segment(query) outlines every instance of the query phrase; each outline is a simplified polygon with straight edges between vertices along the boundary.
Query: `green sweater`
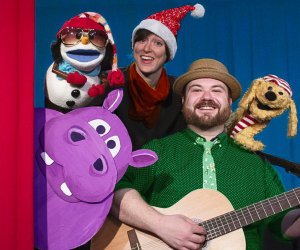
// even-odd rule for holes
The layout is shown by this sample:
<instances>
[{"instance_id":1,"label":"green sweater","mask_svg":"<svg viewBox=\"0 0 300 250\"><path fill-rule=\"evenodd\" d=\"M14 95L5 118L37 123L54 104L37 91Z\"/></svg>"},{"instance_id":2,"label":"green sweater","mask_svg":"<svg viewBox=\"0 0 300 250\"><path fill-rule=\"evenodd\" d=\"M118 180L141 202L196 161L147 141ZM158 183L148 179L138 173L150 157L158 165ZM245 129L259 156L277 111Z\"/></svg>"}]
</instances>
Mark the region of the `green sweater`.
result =
<instances>
[{"instance_id":1,"label":"green sweater","mask_svg":"<svg viewBox=\"0 0 300 250\"><path fill-rule=\"evenodd\" d=\"M129 167L125 175L117 185L116 190L123 188L134 188L140 193L147 203L153 206L160 207L169 207L174 204L190 192L196 189L202 188L203 182L202 160L203 150L203 146L197 143L200 136L189 129L186 129L182 131L158 140L154 140L145 145L145 148L151 149L157 153L159 160L151 166L140 169ZM245 150L236 144L224 132L218 136L220 143L215 145L211 151L216 167L216 175L218 191L224 194L229 200L235 209L238 209L284 192L284 189L277 175L270 164L264 161L259 157L253 153ZM265 223L278 216L273 216L268 219L255 223L244 228L245 238L246 236L247 249L257 250L262 248L262 242L260 229L264 228ZM276 218L276 230L279 235L279 224Z\"/></svg>"}]
</instances>

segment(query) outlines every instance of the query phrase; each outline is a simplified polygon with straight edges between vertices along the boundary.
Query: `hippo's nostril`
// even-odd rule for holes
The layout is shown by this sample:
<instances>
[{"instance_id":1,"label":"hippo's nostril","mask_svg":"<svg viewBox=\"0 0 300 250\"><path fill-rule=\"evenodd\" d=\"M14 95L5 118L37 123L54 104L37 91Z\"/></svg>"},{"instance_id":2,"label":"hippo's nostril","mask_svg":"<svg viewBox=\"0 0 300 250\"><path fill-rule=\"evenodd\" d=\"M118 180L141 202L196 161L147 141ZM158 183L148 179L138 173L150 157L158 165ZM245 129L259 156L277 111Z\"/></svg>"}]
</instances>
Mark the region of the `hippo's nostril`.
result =
<instances>
[{"instance_id":1,"label":"hippo's nostril","mask_svg":"<svg viewBox=\"0 0 300 250\"><path fill-rule=\"evenodd\" d=\"M267 91L269 92L265 93L265 97L270 101L273 101L277 99L277 98L276 94L272 91Z\"/></svg>"},{"instance_id":2,"label":"hippo's nostril","mask_svg":"<svg viewBox=\"0 0 300 250\"><path fill-rule=\"evenodd\" d=\"M103 163L101 159L99 157L94 163L93 165L96 170L99 171L103 171Z\"/></svg>"}]
</instances>

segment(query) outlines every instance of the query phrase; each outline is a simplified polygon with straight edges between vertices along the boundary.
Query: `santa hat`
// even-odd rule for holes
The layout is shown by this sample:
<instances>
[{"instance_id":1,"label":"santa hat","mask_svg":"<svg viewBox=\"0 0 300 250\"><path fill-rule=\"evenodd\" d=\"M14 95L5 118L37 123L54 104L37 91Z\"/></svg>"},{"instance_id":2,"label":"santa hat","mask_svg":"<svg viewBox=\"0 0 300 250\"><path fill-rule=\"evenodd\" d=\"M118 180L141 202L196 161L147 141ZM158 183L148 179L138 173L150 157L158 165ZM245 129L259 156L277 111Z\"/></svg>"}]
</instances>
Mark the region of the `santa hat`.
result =
<instances>
[{"instance_id":1,"label":"santa hat","mask_svg":"<svg viewBox=\"0 0 300 250\"><path fill-rule=\"evenodd\" d=\"M93 29L103 31L104 33L108 38L108 40L112 47L113 53L112 68L112 72L109 73L108 79L112 79L114 80L110 81L110 85L119 85L124 83L124 77L120 77L121 73L119 71L117 63L117 52L116 47L111 30L107 22L103 16L98 13L92 12L85 12L76 16L65 22L57 34L56 35L58 39L60 36L61 31L65 28L69 27L73 27L85 29ZM112 76L115 72L118 72L116 77Z\"/></svg>"},{"instance_id":2,"label":"santa hat","mask_svg":"<svg viewBox=\"0 0 300 250\"><path fill-rule=\"evenodd\" d=\"M160 37L165 41L170 53L170 59L172 60L176 54L177 48L177 44L176 39L177 33L180 28L180 22L187 13L191 11L191 15L196 18L199 18L204 16L205 11L204 7L200 4L196 4L193 6L189 5L181 6L183 7L174 8L162 11L151 15L146 19L141 22L133 31L132 36L132 47L134 42L134 37L136 33L139 29L145 29L150 31Z\"/></svg>"},{"instance_id":3,"label":"santa hat","mask_svg":"<svg viewBox=\"0 0 300 250\"><path fill-rule=\"evenodd\" d=\"M283 79L278 77L278 76L270 74L262 78L264 79L264 80L268 82L272 82L278 86L282 87L291 97L292 95L292 91L290 86L288 82L287 82Z\"/></svg>"}]
</instances>

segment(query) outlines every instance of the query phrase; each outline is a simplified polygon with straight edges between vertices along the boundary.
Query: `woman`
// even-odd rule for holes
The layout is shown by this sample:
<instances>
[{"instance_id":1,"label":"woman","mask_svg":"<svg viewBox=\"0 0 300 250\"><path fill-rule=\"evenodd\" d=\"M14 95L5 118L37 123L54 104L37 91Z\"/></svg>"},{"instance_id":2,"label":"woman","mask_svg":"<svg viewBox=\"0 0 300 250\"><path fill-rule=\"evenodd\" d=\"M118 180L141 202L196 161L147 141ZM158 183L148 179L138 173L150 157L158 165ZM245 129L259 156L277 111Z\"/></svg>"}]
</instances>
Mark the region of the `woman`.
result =
<instances>
[{"instance_id":1,"label":"woman","mask_svg":"<svg viewBox=\"0 0 300 250\"><path fill-rule=\"evenodd\" d=\"M172 88L175 78L171 76L167 75L164 64L173 59L177 49L176 36L180 25L180 21L190 10L194 16L203 16L204 12L203 6L198 4L194 6L188 5L155 13L144 20L133 30L132 39L133 56L135 61L127 68L123 71L125 78L124 95L122 103L115 112L120 118L126 126L131 137L134 149L138 149L147 142L155 138L159 138L173 133L185 127L185 123L181 113L181 98L172 93Z\"/></svg>"}]
</instances>

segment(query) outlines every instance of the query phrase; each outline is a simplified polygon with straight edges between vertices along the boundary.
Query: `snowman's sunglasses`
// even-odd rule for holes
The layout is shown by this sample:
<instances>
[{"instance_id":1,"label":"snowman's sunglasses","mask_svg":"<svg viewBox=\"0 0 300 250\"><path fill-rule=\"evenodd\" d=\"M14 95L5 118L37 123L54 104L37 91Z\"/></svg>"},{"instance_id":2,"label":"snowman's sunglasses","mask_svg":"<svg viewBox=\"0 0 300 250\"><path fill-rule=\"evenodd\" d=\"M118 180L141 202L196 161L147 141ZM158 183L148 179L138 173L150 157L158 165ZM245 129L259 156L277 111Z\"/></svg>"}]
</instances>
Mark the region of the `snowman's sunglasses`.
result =
<instances>
[{"instance_id":1,"label":"snowman's sunglasses","mask_svg":"<svg viewBox=\"0 0 300 250\"><path fill-rule=\"evenodd\" d=\"M86 36L92 44L99 48L103 48L107 46L108 40L106 33L104 31L91 29L92 30L84 30L80 28L67 27L61 31L60 36L62 43L68 46L72 46L78 44L81 40L83 36Z\"/></svg>"}]
</instances>

